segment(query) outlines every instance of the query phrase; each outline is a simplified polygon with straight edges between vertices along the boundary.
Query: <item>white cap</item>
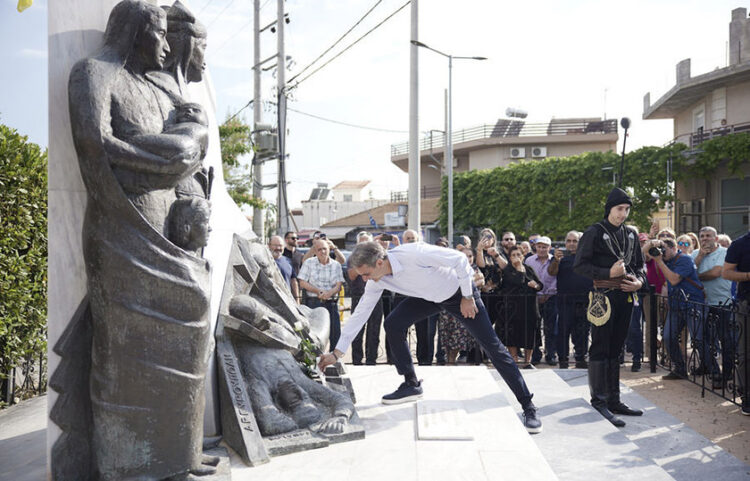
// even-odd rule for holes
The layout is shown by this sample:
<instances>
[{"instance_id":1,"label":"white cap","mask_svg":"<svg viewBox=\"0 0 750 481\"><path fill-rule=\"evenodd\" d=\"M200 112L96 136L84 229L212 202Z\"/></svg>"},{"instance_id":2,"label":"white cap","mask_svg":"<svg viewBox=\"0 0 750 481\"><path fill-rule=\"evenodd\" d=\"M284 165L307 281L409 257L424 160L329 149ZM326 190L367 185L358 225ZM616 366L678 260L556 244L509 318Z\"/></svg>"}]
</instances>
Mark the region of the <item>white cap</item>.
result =
<instances>
[{"instance_id":1,"label":"white cap","mask_svg":"<svg viewBox=\"0 0 750 481\"><path fill-rule=\"evenodd\" d=\"M545 236L540 236L542 237L537 238L535 242L535 244L542 244L551 245L551 241L549 237Z\"/></svg>"}]
</instances>

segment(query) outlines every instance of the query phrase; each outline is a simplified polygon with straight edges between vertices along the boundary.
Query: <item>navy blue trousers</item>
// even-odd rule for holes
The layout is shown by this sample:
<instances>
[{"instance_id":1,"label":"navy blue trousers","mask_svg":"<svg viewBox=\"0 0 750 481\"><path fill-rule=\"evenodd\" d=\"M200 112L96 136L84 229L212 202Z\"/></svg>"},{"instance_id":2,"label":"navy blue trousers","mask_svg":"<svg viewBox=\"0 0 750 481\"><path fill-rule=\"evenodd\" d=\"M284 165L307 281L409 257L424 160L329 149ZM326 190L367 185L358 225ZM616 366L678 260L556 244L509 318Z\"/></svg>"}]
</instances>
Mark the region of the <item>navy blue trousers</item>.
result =
<instances>
[{"instance_id":1,"label":"navy blue trousers","mask_svg":"<svg viewBox=\"0 0 750 481\"><path fill-rule=\"evenodd\" d=\"M406 298L385 318L384 327L389 344L391 348L394 362L399 374L406 376L414 374L414 368L406 337L409 327L416 322L444 310L450 313L463 324L488 355L493 365L514 394L523 409L530 404L532 396L516 364L505 347L499 339L493 328L484 305L480 299L478 291L473 289L474 299L479 311L473 319L464 317L460 310L461 294L460 290L444 301L437 303L419 298Z\"/></svg>"}]
</instances>

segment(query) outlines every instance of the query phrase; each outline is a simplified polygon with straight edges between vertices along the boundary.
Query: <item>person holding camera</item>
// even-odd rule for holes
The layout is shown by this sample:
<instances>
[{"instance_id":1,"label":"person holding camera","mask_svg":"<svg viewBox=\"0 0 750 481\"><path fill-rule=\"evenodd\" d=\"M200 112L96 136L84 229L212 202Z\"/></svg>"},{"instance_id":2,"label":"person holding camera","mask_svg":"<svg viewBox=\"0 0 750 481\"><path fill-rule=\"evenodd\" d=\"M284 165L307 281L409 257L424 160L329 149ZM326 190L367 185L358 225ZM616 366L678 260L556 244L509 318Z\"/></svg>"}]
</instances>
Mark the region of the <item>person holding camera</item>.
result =
<instances>
[{"instance_id":1,"label":"person holding camera","mask_svg":"<svg viewBox=\"0 0 750 481\"><path fill-rule=\"evenodd\" d=\"M574 346L575 368L587 368L586 356L588 348L589 324L586 318L586 295L592 286L592 280L574 272L573 267L580 237L580 233L576 231L569 231L565 239L565 248L555 250L553 258L548 267L548 274L556 277L557 283L558 315L558 344L557 349L560 368L565 369L569 368L569 346L571 338Z\"/></svg>"},{"instance_id":2,"label":"person holding camera","mask_svg":"<svg viewBox=\"0 0 750 481\"><path fill-rule=\"evenodd\" d=\"M643 260L636 230L624 224L630 212L632 201L628 194L620 188L614 188L606 199L604 219L590 226L580 239L573 268L576 273L593 280L593 288L588 297L595 302L589 305L588 316L598 322L591 328L591 345L589 351L588 376L592 406L616 427L623 427L626 423L615 414L639 416L644 412L629 407L621 401L619 387L619 355L624 345L631 319L633 302L638 298L636 293L646 282Z\"/></svg>"},{"instance_id":3,"label":"person holding camera","mask_svg":"<svg viewBox=\"0 0 750 481\"><path fill-rule=\"evenodd\" d=\"M710 346L708 342L704 342L704 332L702 306L705 302L704 287L699 279L692 257L681 252L677 247L676 241L668 239L653 241L648 251L667 280L669 300L669 309L663 333L663 342L672 361L672 370L661 378L668 380L683 379L687 374L685 363L679 344L679 335L687 324L690 335L697 346L702 364L708 368L711 373L719 372L716 362L710 352Z\"/></svg>"},{"instance_id":4,"label":"person holding camera","mask_svg":"<svg viewBox=\"0 0 750 481\"><path fill-rule=\"evenodd\" d=\"M329 256L334 260L338 262L342 266L346 265L346 259L336 245L329 239L328 239L326 234L317 230L313 235L312 241L313 243L313 247L304 255L302 259L302 263L306 262L307 260L316 255L314 248L314 243L317 240L321 240L327 243L329 251Z\"/></svg>"},{"instance_id":5,"label":"person holding camera","mask_svg":"<svg viewBox=\"0 0 750 481\"><path fill-rule=\"evenodd\" d=\"M504 253L497 250L497 238L492 228L485 228L480 231L476 254L476 264L484 276L484 284L481 289L482 300L486 307L491 322L494 326L495 330L501 341L505 342L507 338L507 326L503 325L499 311L501 307L499 290L501 282L501 273L508 263ZM512 233L505 232L504 238L513 238L513 245L515 242L515 238ZM482 354L477 354L478 358Z\"/></svg>"}]
</instances>

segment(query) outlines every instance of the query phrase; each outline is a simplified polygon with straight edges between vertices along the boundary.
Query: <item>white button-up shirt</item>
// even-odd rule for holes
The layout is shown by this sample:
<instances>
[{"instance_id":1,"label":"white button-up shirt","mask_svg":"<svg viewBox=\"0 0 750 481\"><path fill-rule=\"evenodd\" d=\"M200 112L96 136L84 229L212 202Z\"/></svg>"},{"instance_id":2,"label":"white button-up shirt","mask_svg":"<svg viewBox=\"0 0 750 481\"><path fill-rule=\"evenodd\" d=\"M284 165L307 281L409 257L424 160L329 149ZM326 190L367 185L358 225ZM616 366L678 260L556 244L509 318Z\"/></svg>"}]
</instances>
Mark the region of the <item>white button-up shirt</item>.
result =
<instances>
[{"instance_id":1,"label":"white button-up shirt","mask_svg":"<svg viewBox=\"0 0 750 481\"><path fill-rule=\"evenodd\" d=\"M343 327L336 349L345 353L352 341L365 323L385 289L410 297L415 297L438 303L446 300L455 294L459 287L463 296L471 296L473 271L465 254L455 250L422 243L402 244L388 251L387 258L391 266L392 274L383 276L379 281L368 280L365 286L365 291L353 314Z\"/></svg>"}]
</instances>

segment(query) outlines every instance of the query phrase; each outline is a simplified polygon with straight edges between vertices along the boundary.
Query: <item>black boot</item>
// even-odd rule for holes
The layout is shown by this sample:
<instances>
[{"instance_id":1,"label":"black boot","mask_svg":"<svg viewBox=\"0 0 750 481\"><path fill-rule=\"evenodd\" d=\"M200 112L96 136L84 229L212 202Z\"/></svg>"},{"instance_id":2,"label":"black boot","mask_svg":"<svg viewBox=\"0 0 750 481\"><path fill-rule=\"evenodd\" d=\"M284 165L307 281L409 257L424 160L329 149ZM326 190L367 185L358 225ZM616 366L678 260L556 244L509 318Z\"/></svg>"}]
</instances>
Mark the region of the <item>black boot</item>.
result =
<instances>
[{"instance_id":1,"label":"black boot","mask_svg":"<svg viewBox=\"0 0 750 481\"><path fill-rule=\"evenodd\" d=\"M607 361L590 360L588 364L588 378L591 395L591 404L603 417L612 423L615 427L625 427L625 422L613 414L607 407Z\"/></svg>"},{"instance_id":2,"label":"black boot","mask_svg":"<svg viewBox=\"0 0 750 481\"><path fill-rule=\"evenodd\" d=\"M612 413L631 416L641 416L644 411L633 409L620 401L620 388L619 384L620 372L620 368L619 363L615 360L607 360L607 371L607 407Z\"/></svg>"}]
</instances>

